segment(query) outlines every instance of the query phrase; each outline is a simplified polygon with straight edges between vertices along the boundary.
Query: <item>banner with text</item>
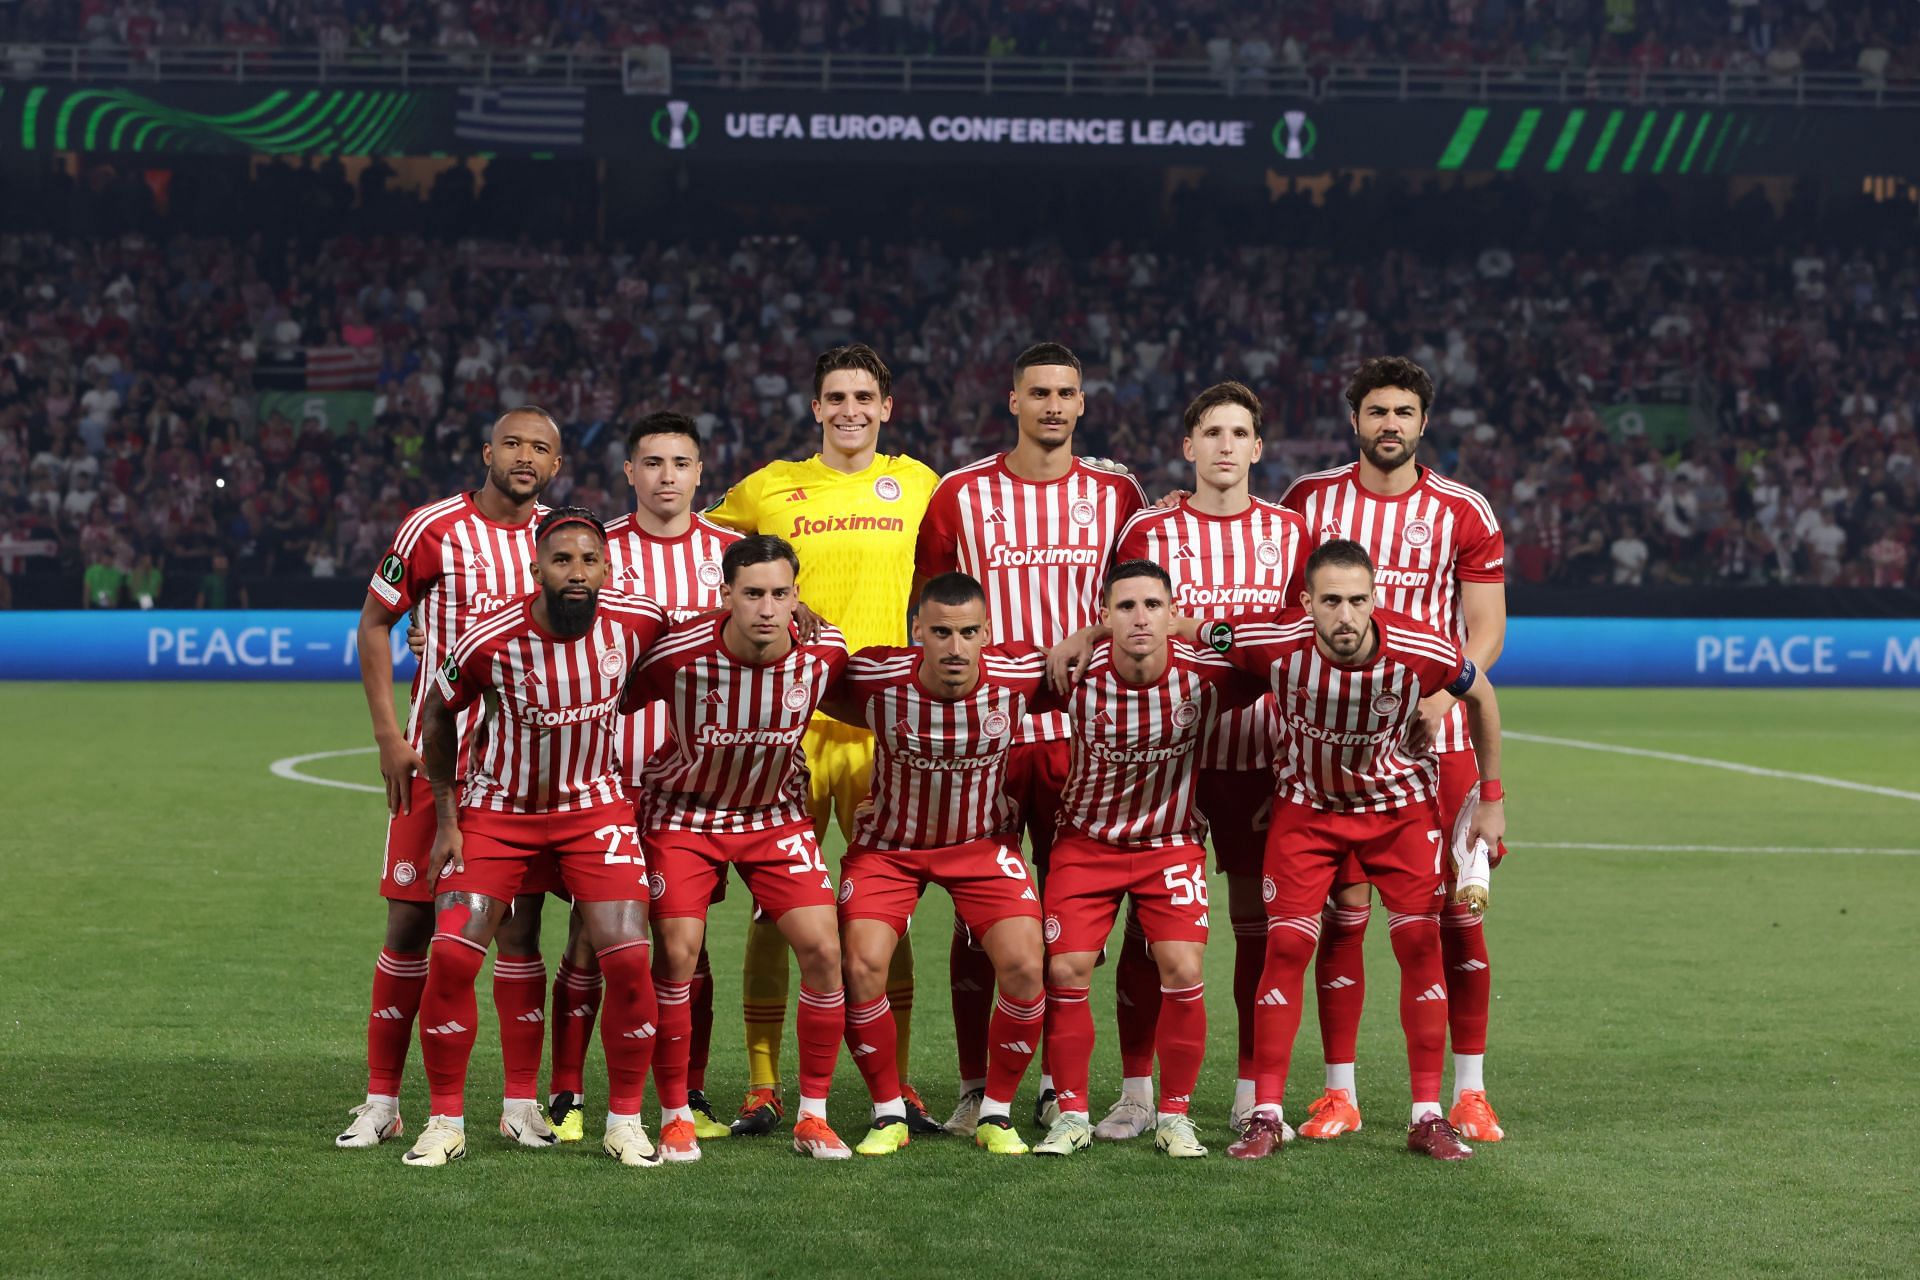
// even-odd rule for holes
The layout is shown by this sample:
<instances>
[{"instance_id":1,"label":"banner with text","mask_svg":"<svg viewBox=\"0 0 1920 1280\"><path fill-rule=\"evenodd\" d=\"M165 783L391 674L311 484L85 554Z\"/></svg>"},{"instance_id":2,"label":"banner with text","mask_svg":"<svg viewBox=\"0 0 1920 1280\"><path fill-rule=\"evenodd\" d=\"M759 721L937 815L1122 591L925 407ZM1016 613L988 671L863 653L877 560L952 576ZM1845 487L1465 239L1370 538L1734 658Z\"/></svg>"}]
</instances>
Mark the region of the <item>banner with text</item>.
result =
<instances>
[{"instance_id":1,"label":"banner with text","mask_svg":"<svg viewBox=\"0 0 1920 1280\"><path fill-rule=\"evenodd\" d=\"M1666 619L1515 617L1493 679L1500 685L1588 687L1920 687L1920 619ZM354 680L358 674L357 612L347 611L258 611L28 612L0 614L0 674L8 679L141 680ZM389 638L396 677L410 677L414 664L399 628Z\"/></svg>"}]
</instances>

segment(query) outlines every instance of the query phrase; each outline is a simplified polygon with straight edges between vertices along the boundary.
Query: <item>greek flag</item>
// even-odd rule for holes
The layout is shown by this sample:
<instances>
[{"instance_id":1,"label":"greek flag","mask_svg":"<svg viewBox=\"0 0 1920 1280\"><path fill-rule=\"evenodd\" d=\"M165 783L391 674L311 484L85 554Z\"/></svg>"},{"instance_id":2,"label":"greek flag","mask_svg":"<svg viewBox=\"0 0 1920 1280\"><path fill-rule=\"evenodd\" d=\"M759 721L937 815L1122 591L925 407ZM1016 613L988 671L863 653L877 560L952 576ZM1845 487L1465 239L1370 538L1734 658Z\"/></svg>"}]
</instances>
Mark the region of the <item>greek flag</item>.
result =
<instances>
[{"instance_id":1,"label":"greek flag","mask_svg":"<svg viewBox=\"0 0 1920 1280\"><path fill-rule=\"evenodd\" d=\"M465 88L460 90L461 102L456 114L455 136L466 142L542 148L577 147L584 143L585 95L584 88L503 88Z\"/></svg>"}]
</instances>

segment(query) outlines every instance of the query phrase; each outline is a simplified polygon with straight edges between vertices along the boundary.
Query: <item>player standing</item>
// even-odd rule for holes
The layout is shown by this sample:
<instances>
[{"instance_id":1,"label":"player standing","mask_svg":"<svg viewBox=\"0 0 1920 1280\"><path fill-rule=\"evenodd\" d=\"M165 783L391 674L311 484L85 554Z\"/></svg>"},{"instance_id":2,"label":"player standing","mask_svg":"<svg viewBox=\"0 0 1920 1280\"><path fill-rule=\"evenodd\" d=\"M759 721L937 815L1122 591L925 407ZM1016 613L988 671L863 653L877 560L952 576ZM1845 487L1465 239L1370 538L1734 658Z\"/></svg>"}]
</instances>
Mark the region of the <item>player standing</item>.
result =
<instances>
[{"instance_id":1,"label":"player standing","mask_svg":"<svg viewBox=\"0 0 1920 1280\"><path fill-rule=\"evenodd\" d=\"M800 643L793 624L799 563L791 546L777 537L754 534L731 545L722 557L724 615L693 618L674 627L635 673L622 709L631 711L651 700L665 703L670 746L653 755L644 772L644 836L659 954L657 981L662 1042L655 1070L662 1112L661 1153L671 1163L700 1159L687 1087L691 981L704 940L707 910L723 866L733 864L757 903L795 952L802 973L796 1033L800 1052L800 1099L793 1148L815 1158L842 1159L852 1154L827 1123L825 1106L846 1020L833 878L825 866L807 807L810 767L801 743L811 716L848 661L841 633L823 623L814 642Z\"/></svg>"},{"instance_id":2,"label":"player standing","mask_svg":"<svg viewBox=\"0 0 1920 1280\"><path fill-rule=\"evenodd\" d=\"M624 469L635 496L635 510L607 524L610 588L654 601L673 622L721 607L722 555L741 536L691 511L702 473L700 436L692 420L675 412L655 412L642 417L630 431ZM578 1141L584 1136L583 1068L601 998L602 980L577 912L571 917L567 951L554 977L549 1113L559 1141ZM694 975L689 1058L689 1102L698 1138L726 1136L703 1090L712 1023L712 972L703 947ZM652 704L621 718L618 744L629 792L638 800L643 767L667 737L664 708Z\"/></svg>"},{"instance_id":3,"label":"player standing","mask_svg":"<svg viewBox=\"0 0 1920 1280\"><path fill-rule=\"evenodd\" d=\"M1183 451L1196 472L1191 495L1172 507L1151 508L1134 517L1120 536L1119 560L1143 559L1166 568L1172 583L1174 611L1184 617L1211 620L1288 606L1299 599L1308 538L1300 515L1249 495L1249 468L1262 457L1262 409L1258 397L1242 383L1224 382L1201 391L1185 410ZM1260 897L1260 874L1272 794L1276 728L1270 699L1259 704L1224 715L1204 746L1197 801L1210 829L1217 870L1226 876L1235 947L1233 992L1238 1024L1238 1073L1231 1120L1237 1130L1253 1107L1253 1002L1265 954L1265 909ZM1153 1126L1155 1113L1151 1078L1155 1030L1160 1012L1160 977L1132 913L1116 968L1116 1018L1123 1075L1122 1095L1093 1133L1108 1141L1136 1138Z\"/></svg>"},{"instance_id":4,"label":"player standing","mask_svg":"<svg viewBox=\"0 0 1920 1280\"><path fill-rule=\"evenodd\" d=\"M397 1102L409 1043L428 974L428 946L434 924L432 880L425 874L436 828L431 793L422 762L422 709L436 672L466 627L528 593L538 498L561 467L561 438L556 424L544 411L527 405L499 417L481 454L488 473L481 487L414 510L402 522L371 581L357 630L360 670L391 813L380 890L388 905L386 935L375 969L368 1023L368 1094L335 1144L341 1147L372 1147L404 1131ZM537 1097L546 973L538 949L543 886L536 883L499 933L493 991L507 1076L502 1124L529 1145L550 1145L554 1135L539 1113ZM424 635L404 729L394 713L390 631L411 609ZM456 777L466 773L466 739L481 717L476 707L461 715Z\"/></svg>"},{"instance_id":5,"label":"player standing","mask_svg":"<svg viewBox=\"0 0 1920 1280\"><path fill-rule=\"evenodd\" d=\"M879 430L892 414L891 371L870 346L854 344L828 350L816 360L812 412L821 429L821 451L803 462L774 461L739 482L709 514L715 522L743 532L778 535L790 543L800 558L799 595L808 607L837 626L854 647L904 644L914 575L914 547L937 476L912 457L877 453ZM781 1119L779 1046L789 987L786 948L778 931L757 915L748 932L743 985L750 1088L732 1131L741 1137L769 1134ZM843 836L851 836L855 811L869 790L874 748L871 733L821 716L809 728L804 745L810 772L809 808L817 838L824 840L830 819L837 819ZM908 1055L913 990L911 945L902 941L887 991L899 1018L902 1071ZM910 1086L904 1087L910 1127L917 1132L938 1132Z\"/></svg>"},{"instance_id":6,"label":"player standing","mask_svg":"<svg viewBox=\"0 0 1920 1280\"><path fill-rule=\"evenodd\" d=\"M1104 621L1112 636L1096 645L1069 696L1071 761L1043 894L1047 951L1047 1033L1061 1114L1034 1149L1036 1155L1068 1155L1091 1144L1087 1081L1095 1035L1087 985L1124 897L1138 914L1159 973L1161 1003L1155 1046L1163 1077L1155 1133L1155 1148L1179 1159L1206 1156L1187 1112L1205 1053L1204 959L1209 926L1204 847L1206 824L1196 805L1201 745L1224 710L1256 704L1266 690L1212 654L1173 639L1172 585L1166 570L1145 560L1117 564L1105 589Z\"/></svg>"},{"instance_id":7,"label":"player standing","mask_svg":"<svg viewBox=\"0 0 1920 1280\"><path fill-rule=\"evenodd\" d=\"M909 1142L885 981L893 953L927 884L939 884L951 894L956 912L991 961L999 990L989 1037L992 1047L975 1143L995 1154L1020 1155L1028 1150L1010 1121L1010 1103L1042 1036L1044 1018L1043 955L1038 899L1017 848L1007 838L1014 813L1003 789L1006 759L1015 728L1047 687L1044 652L1027 645L992 646L984 592L977 581L958 573L939 576L922 587L912 628L917 648L873 647L855 653L827 708L832 715L872 729L878 746L871 807L862 809L842 870L840 917L848 991L848 1046L872 1096L874 1117L869 1135L854 1149L865 1156L893 1154Z\"/></svg>"},{"instance_id":8,"label":"player standing","mask_svg":"<svg viewBox=\"0 0 1920 1280\"><path fill-rule=\"evenodd\" d=\"M1199 638L1237 667L1269 680L1284 723L1286 753L1268 835L1262 888L1268 916L1267 955L1256 1004L1257 1102L1243 1137L1228 1149L1238 1159L1264 1158L1286 1139L1281 1102L1301 1012L1301 985L1321 929L1321 908L1343 861L1354 858L1390 910L1390 940L1401 971L1400 1014L1407 1042L1412 1101L1408 1148L1441 1160L1460 1160L1472 1154L1439 1108L1448 1001L1439 938L1447 843L1435 803L1440 769L1431 754L1413 754L1403 743L1420 701L1443 689L1467 700L1489 797L1476 811L1473 834L1493 845L1504 831L1504 806L1497 797L1500 725L1492 688L1451 643L1405 615L1375 607L1373 567L1362 546L1336 538L1321 545L1307 561L1306 613L1288 610L1275 622L1197 623Z\"/></svg>"},{"instance_id":9,"label":"player standing","mask_svg":"<svg viewBox=\"0 0 1920 1280\"><path fill-rule=\"evenodd\" d=\"M1008 408L1018 421L1015 447L943 476L922 525L916 564L922 581L957 570L976 578L986 591L988 618L998 642L1051 646L1099 620L1103 582L1124 524L1147 504L1137 480L1114 464L1075 457L1072 437L1084 410L1079 359L1058 342L1031 345L1016 358ZM1032 716L1017 730L1007 763L1007 789L1043 876L1070 757L1065 713ZM961 1135L973 1133L988 1070L988 1025L993 1007L991 963L956 929L950 955L961 1097L945 1128ZM1058 1110L1052 1078L1043 1073L1035 1123L1050 1125Z\"/></svg>"},{"instance_id":10,"label":"player standing","mask_svg":"<svg viewBox=\"0 0 1920 1280\"><path fill-rule=\"evenodd\" d=\"M1503 536L1485 497L1418 464L1416 457L1434 397L1433 379L1418 364L1400 357L1368 359L1354 375L1345 392L1360 457L1350 465L1298 478L1281 501L1302 514L1315 541L1347 537L1364 547L1375 565L1380 606L1406 614L1450 639L1484 673L1502 652L1506 627ZM1330 901L1315 974L1326 1069L1325 1089L1299 1133L1309 1138L1332 1138L1361 1127L1353 1065L1364 996L1363 939L1370 912L1370 888L1343 871ZM1482 921L1463 904L1449 904L1442 915L1442 948L1451 991L1449 1012L1455 1069L1451 1122L1470 1139L1498 1142L1504 1134L1484 1092L1483 1062L1491 991L1489 962ZM1466 720L1454 697L1441 690L1422 703L1415 734L1438 754L1441 829L1449 831L1479 776Z\"/></svg>"},{"instance_id":11,"label":"player standing","mask_svg":"<svg viewBox=\"0 0 1920 1280\"><path fill-rule=\"evenodd\" d=\"M641 1120L642 1093L655 1041L656 1001L648 965L647 876L623 783L615 740L617 707L630 670L667 627L665 615L653 602L603 592L607 570L605 529L591 511L570 507L550 512L539 522L534 569L538 590L469 627L438 672L422 709L424 755L437 817L427 881L435 886L435 928L422 1010L422 1052L433 1096L429 1121L404 1159L411 1166L441 1166L466 1155L463 1096L477 1018L474 984L489 943L530 873L552 863L580 913L607 987L604 1044L610 1083L604 1150L625 1164L644 1167L660 1162ZM466 785L456 798L457 716L485 697L488 705Z\"/></svg>"}]
</instances>

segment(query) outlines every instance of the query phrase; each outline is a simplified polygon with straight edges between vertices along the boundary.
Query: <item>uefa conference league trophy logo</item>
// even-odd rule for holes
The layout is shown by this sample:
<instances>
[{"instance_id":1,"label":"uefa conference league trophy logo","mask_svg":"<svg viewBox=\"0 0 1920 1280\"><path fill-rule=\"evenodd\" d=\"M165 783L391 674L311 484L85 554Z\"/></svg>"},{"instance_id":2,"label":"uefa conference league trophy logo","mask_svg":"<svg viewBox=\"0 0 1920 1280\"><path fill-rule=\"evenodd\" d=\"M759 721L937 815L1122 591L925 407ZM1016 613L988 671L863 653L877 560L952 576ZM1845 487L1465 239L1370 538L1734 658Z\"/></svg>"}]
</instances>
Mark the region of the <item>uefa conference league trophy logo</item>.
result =
<instances>
[{"instance_id":1,"label":"uefa conference league trophy logo","mask_svg":"<svg viewBox=\"0 0 1920 1280\"><path fill-rule=\"evenodd\" d=\"M667 102L652 115L650 126L653 139L670 150L681 151L689 149L697 140L701 127L700 117L687 101L675 99Z\"/></svg>"}]
</instances>

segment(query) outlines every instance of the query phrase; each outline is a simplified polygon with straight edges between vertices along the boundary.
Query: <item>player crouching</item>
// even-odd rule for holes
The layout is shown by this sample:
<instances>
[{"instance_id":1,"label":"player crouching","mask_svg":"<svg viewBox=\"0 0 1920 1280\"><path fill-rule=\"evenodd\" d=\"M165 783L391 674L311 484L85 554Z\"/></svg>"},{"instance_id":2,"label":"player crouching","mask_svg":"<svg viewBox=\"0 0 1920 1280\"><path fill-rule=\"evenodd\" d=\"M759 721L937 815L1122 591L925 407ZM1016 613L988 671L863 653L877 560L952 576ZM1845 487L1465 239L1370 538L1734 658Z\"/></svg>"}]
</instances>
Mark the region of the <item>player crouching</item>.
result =
<instances>
[{"instance_id":1,"label":"player crouching","mask_svg":"<svg viewBox=\"0 0 1920 1280\"><path fill-rule=\"evenodd\" d=\"M602 592L607 568L605 531L598 518L581 508L561 508L543 517L536 536L533 575L539 589L471 627L454 647L424 702L424 759L435 800L437 827L429 869L437 912L419 1024L433 1114L404 1161L411 1166L440 1166L466 1156L462 1097L477 1024L475 982L489 943L530 872L555 864L581 915L605 979L604 1046L610 1083L604 1150L625 1164L647 1168L660 1160L641 1123L642 1094L655 1043L657 1008L649 961L646 871L624 790L615 739L617 707L630 670L666 628L666 617L651 601ZM462 796L455 800L456 715L489 692L494 703ZM503 1118L502 1133L519 1140Z\"/></svg>"},{"instance_id":2,"label":"player crouching","mask_svg":"<svg viewBox=\"0 0 1920 1280\"><path fill-rule=\"evenodd\" d=\"M999 991L989 1024L989 1062L974 1142L994 1154L1021 1155L1029 1150L1010 1120L1010 1103L1041 1039L1045 1013L1038 898L1010 832L1016 812L1003 790L1009 746L1031 702L1045 693L1045 654L1031 645L991 646L985 591L972 576L948 572L925 584L912 629L919 648L872 646L856 653L825 709L838 720L874 731L877 752L870 807L862 808L843 867L839 901L849 1002L847 1045L873 1099L872 1129L855 1151L870 1156L893 1154L908 1143L909 1132L896 1056L895 1028L886 990L891 961L921 894L929 883L948 889L958 916L991 960Z\"/></svg>"}]
</instances>

